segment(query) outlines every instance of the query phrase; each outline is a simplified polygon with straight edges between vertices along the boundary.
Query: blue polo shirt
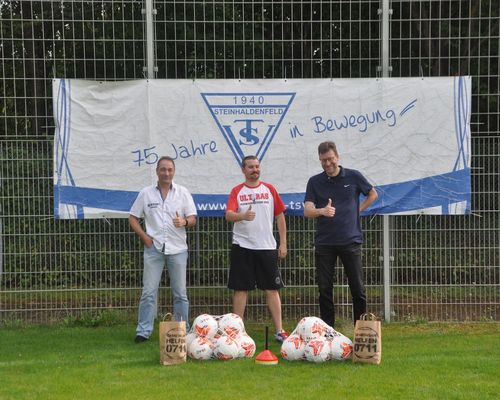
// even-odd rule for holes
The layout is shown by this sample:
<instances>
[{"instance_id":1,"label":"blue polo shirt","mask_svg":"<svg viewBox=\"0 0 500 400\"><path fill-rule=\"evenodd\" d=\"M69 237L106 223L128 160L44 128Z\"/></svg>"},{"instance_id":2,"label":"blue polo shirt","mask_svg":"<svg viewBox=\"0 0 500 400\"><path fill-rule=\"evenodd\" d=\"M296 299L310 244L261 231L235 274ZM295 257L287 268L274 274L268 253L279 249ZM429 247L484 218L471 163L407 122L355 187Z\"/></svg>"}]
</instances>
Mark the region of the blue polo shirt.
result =
<instances>
[{"instance_id":1,"label":"blue polo shirt","mask_svg":"<svg viewBox=\"0 0 500 400\"><path fill-rule=\"evenodd\" d=\"M362 244L363 238L359 213L360 195L362 193L366 196L373 187L359 171L340 167L340 171L338 175L334 177L329 177L325 171L310 178L307 184L306 192L304 202L310 201L314 203L317 208L324 208L331 197L332 202L332 206L336 208L336 212L334 217L327 217L321 216L317 218L317 227L315 235L315 245L326 245L343 246L356 243Z\"/></svg>"}]
</instances>

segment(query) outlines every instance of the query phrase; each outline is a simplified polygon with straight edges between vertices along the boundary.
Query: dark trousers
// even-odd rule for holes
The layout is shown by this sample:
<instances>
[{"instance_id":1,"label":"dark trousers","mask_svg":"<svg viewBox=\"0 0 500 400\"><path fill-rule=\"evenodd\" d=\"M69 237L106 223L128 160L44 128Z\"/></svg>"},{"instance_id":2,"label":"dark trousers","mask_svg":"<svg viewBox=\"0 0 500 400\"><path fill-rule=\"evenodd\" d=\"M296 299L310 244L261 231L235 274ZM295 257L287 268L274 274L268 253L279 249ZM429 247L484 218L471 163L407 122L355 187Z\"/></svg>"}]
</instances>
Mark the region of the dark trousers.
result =
<instances>
[{"instance_id":1,"label":"dark trousers","mask_svg":"<svg viewBox=\"0 0 500 400\"><path fill-rule=\"evenodd\" d=\"M363 275L361 259L361 244L354 244L345 246L316 246L315 251L315 255L317 279L319 290L319 296L320 316L326 323L333 327L335 323L335 316L333 296L334 270L336 265L337 257L341 259L347 278L352 298L353 308L353 321L359 320L360 315L366 312L366 297L363 279Z\"/></svg>"}]
</instances>

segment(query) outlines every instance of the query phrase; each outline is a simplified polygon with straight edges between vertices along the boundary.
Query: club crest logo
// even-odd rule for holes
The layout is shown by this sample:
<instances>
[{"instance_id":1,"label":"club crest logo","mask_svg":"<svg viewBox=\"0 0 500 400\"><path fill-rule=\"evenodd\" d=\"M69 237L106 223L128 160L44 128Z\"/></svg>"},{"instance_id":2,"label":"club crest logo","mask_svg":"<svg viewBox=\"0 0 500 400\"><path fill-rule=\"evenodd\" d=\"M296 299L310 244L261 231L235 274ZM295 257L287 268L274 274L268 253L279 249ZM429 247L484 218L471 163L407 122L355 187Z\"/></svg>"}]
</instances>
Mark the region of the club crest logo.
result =
<instances>
[{"instance_id":1,"label":"club crest logo","mask_svg":"<svg viewBox=\"0 0 500 400\"><path fill-rule=\"evenodd\" d=\"M261 161L275 136L294 98L296 93L269 93L201 93L203 98L219 129L240 166L244 157L248 155L254 155Z\"/></svg>"}]
</instances>

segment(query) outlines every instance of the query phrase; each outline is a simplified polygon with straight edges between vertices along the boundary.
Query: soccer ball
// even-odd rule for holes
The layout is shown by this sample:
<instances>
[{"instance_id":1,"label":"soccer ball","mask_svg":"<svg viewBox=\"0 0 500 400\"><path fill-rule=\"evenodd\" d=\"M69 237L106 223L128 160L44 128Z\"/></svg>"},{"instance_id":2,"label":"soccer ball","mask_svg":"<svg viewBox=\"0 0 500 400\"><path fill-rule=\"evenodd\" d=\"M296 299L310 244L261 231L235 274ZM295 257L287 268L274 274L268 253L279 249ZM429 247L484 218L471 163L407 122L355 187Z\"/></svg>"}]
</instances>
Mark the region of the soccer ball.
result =
<instances>
[{"instance_id":1,"label":"soccer ball","mask_svg":"<svg viewBox=\"0 0 500 400\"><path fill-rule=\"evenodd\" d=\"M187 353L190 358L198 360L207 360L212 358L214 346L210 340L205 337L198 337L192 341L187 347Z\"/></svg>"},{"instance_id":2,"label":"soccer ball","mask_svg":"<svg viewBox=\"0 0 500 400\"><path fill-rule=\"evenodd\" d=\"M304 341L308 342L313 339L324 337L327 332L328 332L330 327L322 320L316 317L304 317L299 323L297 327L297 331L300 335Z\"/></svg>"},{"instance_id":3,"label":"soccer ball","mask_svg":"<svg viewBox=\"0 0 500 400\"><path fill-rule=\"evenodd\" d=\"M324 337L319 337L309 341L306 345L304 353L306 360L317 363L324 362L330 359L331 351L331 341Z\"/></svg>"},{"instance_id":4,"label":"soccer ball","mask_svg":"<svg viewBox=\"0 0 500 400\"><path fill-rule=\"evenodd\" d=\"M325 326L327 326L327 330L326 331L325 336L332 339L336 337L340 337L348 339L346 336L341 333L337 331L333 328L328 325Z\"/></svg>"},{"instance_id":5,"label":"soccer ball","mask_svg":"<svg viewBox=\"0 0 500 400\"><path fill-rule=\"evenodd\" d=\"M233 313L229 313L222 316L222 317L219 321L218 325L220 330L224 332L227 335L233 338L233 339L238 338L241 334L245 333L244 324L242 318L238 315Z\"/></svg>"},{"instance_id":6,"label":"soccer ball","mask_svg":"<svg viewBox=\"0 0 500 400\"><path fill-rule=\"evenodd\" d=\"M331 359L344 361L350 358L352 354L353 349L353 345L351 340L345 336L341 334L341 335L334 337L331 341Z\"/></svg>"},{"instance_id":7,"label":"soccer ball","mask_svg":"<svg viewBox=\"0 0 500 400\"><path fill-rule=\"evenodd\" d=\"M233 359L238 358L240 353L240 346L236 340L231 337L227 335L221 335L219 338L215 339L214 346L215 344L214 353L215 357L221 360L225 360L225 361Z\"/></svg>"},{"instance_id":8,"label":"soccer ball","mask_svg":"<svg viewBox=\"0 0 500 400\"><path fill-rule=\"evenodd\" d=\"M202 314L194 319L192 326L192 330L197 336L202 337L206 337L212 339L217 334L218 326L216 319L212 316L208 314Z\"/></svg>"},{"instance_id":9,"label":"soccer ball","mask_svg":"<svg viewBox=\"0 0 500 400\"><path fill-rule=\"evenodd\" d=\"M237 340L240 346L239 357L244 358L242 357L250 358L254 356L256 350L256 346L254 341L250 336L243 332Z\"/></svg>"},{"instance_id":10,"label":"soccer ball","mask_svg":"<svg viewBox=\"0 0 500 400\"><path fill-rule=\"evenodd\" d=\"M305 344L300 335L296 334L291 334L283 343L281 347L281 357L286 360L291 361L301 360L304 356Z\"/></svg>"},{"instance_id":11,"label":"soccer ball","mask_svg":"<svg viewBox=\"0 0 500 400\"><path fill-rule=\"evenodd\" d=\"M189 346L193 340L194 340L198 337L195 332L190 332L186 334L186 344L188 348Z\"/></svg>"}]
</instances>

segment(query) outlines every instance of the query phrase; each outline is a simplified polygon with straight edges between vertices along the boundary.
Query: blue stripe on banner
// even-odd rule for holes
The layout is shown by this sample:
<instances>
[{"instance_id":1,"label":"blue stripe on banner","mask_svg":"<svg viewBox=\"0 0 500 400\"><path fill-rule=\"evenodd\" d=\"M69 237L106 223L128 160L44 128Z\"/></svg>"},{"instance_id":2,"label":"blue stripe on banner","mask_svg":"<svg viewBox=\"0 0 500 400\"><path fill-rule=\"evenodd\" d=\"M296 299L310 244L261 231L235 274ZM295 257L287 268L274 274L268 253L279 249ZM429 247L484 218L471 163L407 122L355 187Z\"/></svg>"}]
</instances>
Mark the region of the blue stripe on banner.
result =
<instances>
[{"instance_id":1,"label":"blue stripe on banner","mask_svg":"<svg viewBox=\"0 0 500 400\"><path fill-rule=\"evenodd\" d=\"M401 183L380 186L376 188L379 195L378 200L362 214L364 215L387 214L413 211L433 207L442 207L441 214L449 214L449 205L455 203L462 202L466 203L465 213L469 213L471 198L470 169L468 168L444 174ZM85 188L66 186L54 186L54 198L56 203L59 198L60 204L71 204L76 206L124 212L128 212L138 192ZM200 216L220 216L224 215L228 195L212 194L192 194ZM287 208L287 215L303 215L304 192L280 194Z\"/></svg>"},{"instance_id":2,"label":"blue stripe on banner","mask_svg":"<svg viewBox=\"0 0 500 400\"><path fill-rule=\"evenodd\" d=\"M60 185L58 186L54 186L54 198L59 200L61 204L68 204L80 207L96 208L99 209L117 211L128 212L137 196L139 192L86 188ZM82 219L79 215L78 219Z\"/></svg>"},{"instance_id":3,"label":"blue stripe on banner","mask_svg":"<svg viewBox=\"0 0 500 400\"><path fill-rule=\"evenodd\" d=\"M471 200L470 168L465 169L412 181L394 184L378 186L377 190L379 197L377 201L363 213L363 215L384 214L397 213L442 206L441 215L449 214L448 206L453 203L466 202L466 206L465 213L469 213Z\"/></svg>"}]
</instances>

